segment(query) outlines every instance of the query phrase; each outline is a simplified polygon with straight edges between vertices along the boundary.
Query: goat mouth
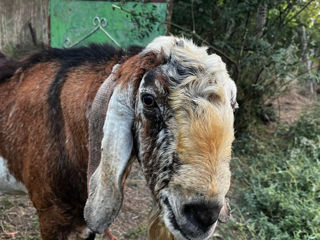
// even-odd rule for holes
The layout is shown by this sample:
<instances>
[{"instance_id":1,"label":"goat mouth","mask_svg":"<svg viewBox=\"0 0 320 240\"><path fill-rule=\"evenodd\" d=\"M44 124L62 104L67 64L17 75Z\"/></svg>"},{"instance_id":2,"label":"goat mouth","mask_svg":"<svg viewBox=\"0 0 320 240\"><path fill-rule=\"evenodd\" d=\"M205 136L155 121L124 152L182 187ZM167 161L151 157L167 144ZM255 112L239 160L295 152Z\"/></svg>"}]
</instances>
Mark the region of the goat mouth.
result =
<instances>
[{"instance_id":1,"label":"goat mouth","mask_svg":"<svg viewBox=\"0 0 320 240\"><path fill-rule=\"evenodd\" d=\"M180 227L178 223L177 222L175 215L169 201L167 197L166 197L163 202L166 206L169 213L169 220L175 230L179 231L182 236L187 240L192 240L190 239L189 239Z\"/></svg>"},{"instance_id":2,"label":"goat mouth","mask_svg":"<svg viewBox=\"0 0 320 240\"><path fill-rule=\"evenodd\" d=\"M181 226L180 225L177 220L173 209L168 198L166 197L163 201L163 203L166 207L167 213L167 217L169 221L171 226L174 230L174 232L178 232L180 236L181 236L183 240L201 240L208 239L209 236L211 231L203 232L203 231L199 229L196 233L189 230L188 231L188 226L185 225Z\"/></svg>"}]
</instances>

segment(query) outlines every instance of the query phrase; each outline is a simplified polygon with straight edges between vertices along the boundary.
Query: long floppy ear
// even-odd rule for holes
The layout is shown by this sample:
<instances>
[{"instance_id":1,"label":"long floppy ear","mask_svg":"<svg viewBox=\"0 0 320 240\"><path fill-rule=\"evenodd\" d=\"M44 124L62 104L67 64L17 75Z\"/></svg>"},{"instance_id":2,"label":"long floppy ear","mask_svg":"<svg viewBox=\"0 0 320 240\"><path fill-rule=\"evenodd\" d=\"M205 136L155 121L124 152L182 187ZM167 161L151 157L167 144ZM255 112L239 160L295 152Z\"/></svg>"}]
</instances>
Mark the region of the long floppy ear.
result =
<instances>
[{"instance_id":1,"label":"long floppy ear","mask_svg":"<svg viewBox=\"0 0 320 240\"><path fill-rule=\"evenodd\" d=\"M126 170L130 164L130 159L133 146L133 137L131 131L134 119L133 101L134 89L138 86L144 74L151 69L163 63L164 59L160 53L149 52L142 55L138 54L125 61L120 67L116 65L113 69L112 73L100 88L93 102L89 119L89 153L88 178L88 192L89 194L84 211L84 216L88 226L94 232L101 233L105 231L117 216L121 207L123 199L123 193L122 184L124 180Z\"/></svg>"},{"instance_id":2,"label":"long floppy ear","mask_svg":"<svg viewBox=\"0 0 320 240\"><path fill-rule=\"evenodd\" d=\"M110 87L102 84L93 103L92 112L89 121L89 135L93 133L93 136L89 136L89 145L90 157L88 169L88 191L89 195L84 210L84 216L89 228L93 231L99 233L103 233L109 226L117 216L121 207L123 199L123 194L122 183L125 171L129 164L133 145L132 127L134 118L134 112L130 101L132 97L131 87L121 88L120 84L115 87L109 102L107 100L110 96ZM103 135L102 137L101 121L106 109L105 105L107 105L107 113L103 125ZM107 84L116 84L106 79Z\"/></svg>"}]
</instances>

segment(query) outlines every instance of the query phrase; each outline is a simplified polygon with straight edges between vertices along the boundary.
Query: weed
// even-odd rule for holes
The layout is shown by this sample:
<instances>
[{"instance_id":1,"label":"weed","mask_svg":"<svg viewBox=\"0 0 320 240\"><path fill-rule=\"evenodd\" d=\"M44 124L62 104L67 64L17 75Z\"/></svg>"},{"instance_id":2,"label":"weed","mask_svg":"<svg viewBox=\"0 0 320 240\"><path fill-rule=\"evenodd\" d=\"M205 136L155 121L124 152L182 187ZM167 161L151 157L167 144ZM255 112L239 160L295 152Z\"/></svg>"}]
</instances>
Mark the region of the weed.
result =
<instances>
[{"instance_id":1,"label":"weed","mask_svg":"<svg viewBox=\"0 0 320 240\"><path fill-rule=\"evenodd\" d=\"M146 226L142 225L139 225L139 226L131 230L131 231L124 235L124 239L136 239L140 237L141 238L142 236L146 236Z\"/></svg>"},{"instance_id":2,"label":"weed","mask_svg":"<svg viewBox=\"0 0 320 240\"><path fill-rule=\"evenodd\" d=\"M320 123L320 114L316 109L310 113L305 115L291 127L283 127L274 134L247 135L238 142L236 148L236 157L233 163L235 170L234 183L237 187L237 197L233 205L234 209L233 214L234 218L228 225L220 229L225 239L267 239L277 240L320 239Z\"/></svg>"}]
</instances>

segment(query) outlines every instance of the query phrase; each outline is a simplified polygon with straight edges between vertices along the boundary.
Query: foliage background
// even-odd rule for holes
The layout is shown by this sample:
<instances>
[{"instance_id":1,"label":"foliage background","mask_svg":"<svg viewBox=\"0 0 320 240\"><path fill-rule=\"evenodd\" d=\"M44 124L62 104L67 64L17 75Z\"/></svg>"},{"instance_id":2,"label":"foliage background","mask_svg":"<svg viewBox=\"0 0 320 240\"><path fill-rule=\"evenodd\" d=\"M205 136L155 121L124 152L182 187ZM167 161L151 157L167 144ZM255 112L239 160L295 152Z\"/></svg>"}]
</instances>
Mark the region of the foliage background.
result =
<instances>
[{"instance_id":1,"label":"foliage background","mask_svg":"<svg viewBox=\"0 0 320 240\"><path fill-rule=\"evenodd\" d=\"M237 0L176 0L173 13L172 33L192 38L200 44L209 45L209 51L219 54L226 61L231 75L238 87L238 99L240 106L236 123L237 130L241 132L254 122L259 121L269 122L276 119L270 103L284 91L290 82L298 80L302 86L311 83L319 82L320 28L320 5L318 1L312 0L307 1L301 0L247 0L243 1ZM307 70L303 55L307 55L311 68ZM301 36L302 26L306 29L306 39L302 40ZM307 44L306 49L301 46L305 43ZM307 93L313 95L314 91Z\"/></svg>"}]
</instances>

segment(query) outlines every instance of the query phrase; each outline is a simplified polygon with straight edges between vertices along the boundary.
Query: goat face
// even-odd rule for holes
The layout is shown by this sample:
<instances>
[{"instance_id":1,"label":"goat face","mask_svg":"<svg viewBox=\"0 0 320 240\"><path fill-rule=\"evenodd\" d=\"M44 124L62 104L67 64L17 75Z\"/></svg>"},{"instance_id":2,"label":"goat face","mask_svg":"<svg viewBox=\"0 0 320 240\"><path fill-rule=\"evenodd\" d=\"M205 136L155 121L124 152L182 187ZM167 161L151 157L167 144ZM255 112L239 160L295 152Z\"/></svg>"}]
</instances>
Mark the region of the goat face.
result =
<instances>
[{"instance_id":1,"label":"goat face","mask_svg":"<svg viewBox=\"0 0 320 240\"><path fill-rule=\"evenodd\" d=\"M234 138L232 105L235 100L236 90L235 85L228 75L224 64L218 56L206 54L206 49L197 47L190 41L168 37L156 40L146 48L145 52L152 51L157 51L158 44L162 45L158 52L167 60L164 64L154 67L143 76L138 89L130 89L130 84L125 91L123 88L116 89L110 101L107 115L104 126L104 135L101 145L108 150L102 150L100 165L90 178L89 191L89 198L86 205L85 214L89 227L99 232L105 229L113 220L120 208L122 200L122 177L131 155L131 149L135 148L134 155L139 161L148 184L153 194L155 202L154 216L149 227L149 239L173 239L172 235L179 239L207 239L212 235L218 219L225 220L228 210L225 198L230 185L230 175L229 164L231 153L231 145ZM105 139L113 137L120 135L110 148L110 141ZM111 163L102 159L120 159ZM123 144L130 147L124 150Z\"/></svg>"}]
</instances>

